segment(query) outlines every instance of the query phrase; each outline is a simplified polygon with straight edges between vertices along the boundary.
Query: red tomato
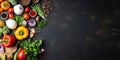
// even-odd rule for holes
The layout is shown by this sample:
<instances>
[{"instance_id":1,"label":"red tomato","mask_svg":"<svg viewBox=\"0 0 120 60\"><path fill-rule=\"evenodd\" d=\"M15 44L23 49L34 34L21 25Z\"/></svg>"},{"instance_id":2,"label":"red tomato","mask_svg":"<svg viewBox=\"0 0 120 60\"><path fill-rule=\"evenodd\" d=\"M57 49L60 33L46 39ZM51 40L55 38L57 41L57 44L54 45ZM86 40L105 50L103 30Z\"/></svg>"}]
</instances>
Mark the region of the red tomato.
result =
<instances>
[{"instance_id":1,"label":"red tomato","mask_svg":"<svg viewBox=\"0 0 120 60\"><path fill-rule=\"evenodd\" d=\"M30 12L30 7L26 7L25 10L25 12Z\"/></svg>"},{"instance_id":2,"label":"red tomato","mask_svg":"<svg viewBox=\"0 0 120 60\"><path fill-rule=\"evenodd\" d=\"M18 60L26 60L27 59L27 55L25 53L26 50L23 48L18 52L17 58L18 56Z\"/></svg>"},{"instance_id":3,"label":"red tomato","mask_svg":"<svg viewBox=\"0 0 120 60\"><path fill-rule=\"evenodd\" d=\"M13 8L9 8L8 11L9 13L13 13L14 9L13 11Z\"/></svg>"},{"instance_id":4,"label":"red tomato","mask_svg":"<svg viewBox=\"0 0 120 60\"><path fill-rule=\"evenodd\" d=\"M29 14L27 13L24 14L24 19L27 20L31 19L30 18Z\"/></svg>"},{"instance_id":5,"label":"red tomato","mask_svg":"<svg viewBox=\"0 0 120 60\"><path fill-rule=\"evenodd\" d=\"M9 18L14 18L14 14L9 14Z\"/></svg>"},{"instance_id":6,"label":"red tomato","mask_svg":"<svg viewBox=\"0 0 120 60\"><path fill-rule=\"evenodd\" d=\"M4 35L2 39L2 44L6 47L11 47L15 45L16 41L15 37L12 35Z\"/></svg>"}]
</instances>

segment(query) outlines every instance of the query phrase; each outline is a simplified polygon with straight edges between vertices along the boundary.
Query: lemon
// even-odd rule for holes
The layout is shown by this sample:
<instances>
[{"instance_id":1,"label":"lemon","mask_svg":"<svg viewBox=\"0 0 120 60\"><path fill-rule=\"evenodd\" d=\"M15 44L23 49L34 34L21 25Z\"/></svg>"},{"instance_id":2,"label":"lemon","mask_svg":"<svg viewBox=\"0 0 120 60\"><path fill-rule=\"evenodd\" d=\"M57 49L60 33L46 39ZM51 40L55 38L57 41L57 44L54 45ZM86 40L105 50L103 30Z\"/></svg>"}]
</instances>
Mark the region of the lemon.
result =
<instances>
[{"instance_id":1,"label":"lemon","mask_svg":"<svg viewBox=\"0 0 120 60\"><path fill-rule=\"evenodd\" d=\"M0 27L4 27L5 25L5 24L1 19L0 21Z\"/></svg>"}]
</instances>

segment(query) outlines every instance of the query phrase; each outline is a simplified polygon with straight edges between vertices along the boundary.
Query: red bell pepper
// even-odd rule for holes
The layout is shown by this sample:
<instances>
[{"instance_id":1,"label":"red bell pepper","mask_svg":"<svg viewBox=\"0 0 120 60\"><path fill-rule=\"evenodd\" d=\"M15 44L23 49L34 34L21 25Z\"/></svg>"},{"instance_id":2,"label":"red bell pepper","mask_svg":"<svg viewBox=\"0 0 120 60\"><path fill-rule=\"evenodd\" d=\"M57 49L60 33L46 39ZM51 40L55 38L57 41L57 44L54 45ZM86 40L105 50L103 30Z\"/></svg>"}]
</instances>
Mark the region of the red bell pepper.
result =
<instances>
[{"instance_id":1,"label":"red bell pepper","mask_svg":"<svg viewBox=\"0 0 120 60\"><path fill-rule=\"evenodd\" d=\"M2 39L3 40L0 40L1 43L2 41L2 44L6 47L13 47L14 46L16 42L16 38L12 35L4 35Z\"/></svg>"}]
</instances>

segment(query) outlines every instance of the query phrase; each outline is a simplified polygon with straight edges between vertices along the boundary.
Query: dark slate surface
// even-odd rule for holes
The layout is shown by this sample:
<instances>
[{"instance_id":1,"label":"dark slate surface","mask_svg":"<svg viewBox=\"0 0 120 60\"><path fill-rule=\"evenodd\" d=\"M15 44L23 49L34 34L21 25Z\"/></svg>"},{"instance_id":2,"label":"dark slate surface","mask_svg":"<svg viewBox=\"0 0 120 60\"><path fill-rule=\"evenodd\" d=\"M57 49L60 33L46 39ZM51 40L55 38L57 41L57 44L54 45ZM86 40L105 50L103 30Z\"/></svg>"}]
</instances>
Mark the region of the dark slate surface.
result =
<instances>
[{"instance_id":1,"label":"dark slate surface","mask_svg":"<svg viewBox=\"0 0 120 60\"><path fill-rule=\"evenodd\" d=\"M119 0L118 1L116 0L110 1L112 0L53 0L54 2L55 7L54 11L50 14L48 18L48 22L49 24L42 30L41 35L43 35L46 40L45 44L46 44L48 52L47 51L47 56L48 60L118 60L120 59L119 57L120 43L119 39L113 39L112 36L111 24L113 19L117 21L112 24L117 24L120 25L118 19L120 17ZM117 25L113 25L115 26ZM116 36L115 38L117 38Z\"/></svg>"}]
</instances>

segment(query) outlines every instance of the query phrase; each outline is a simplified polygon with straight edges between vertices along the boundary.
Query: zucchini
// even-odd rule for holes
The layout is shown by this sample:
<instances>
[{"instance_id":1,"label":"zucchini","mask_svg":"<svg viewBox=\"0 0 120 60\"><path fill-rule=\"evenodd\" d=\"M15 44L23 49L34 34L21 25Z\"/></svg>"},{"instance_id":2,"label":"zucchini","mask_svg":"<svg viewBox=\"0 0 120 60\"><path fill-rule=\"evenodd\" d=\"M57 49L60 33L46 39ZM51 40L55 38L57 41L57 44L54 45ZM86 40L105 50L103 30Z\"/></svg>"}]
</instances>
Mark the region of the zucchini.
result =
<instances>
[{"instance_id":1,"label":"zucchini","mask_svg":"<svg viewBox=\"0 0 120 60\"><path fill-rule=\"evenodd\" d=\"M17 55L21 48L17 49L19 50L14 54L14 56L13 60L17 60Z\"/></svg>"}]
</instances>

